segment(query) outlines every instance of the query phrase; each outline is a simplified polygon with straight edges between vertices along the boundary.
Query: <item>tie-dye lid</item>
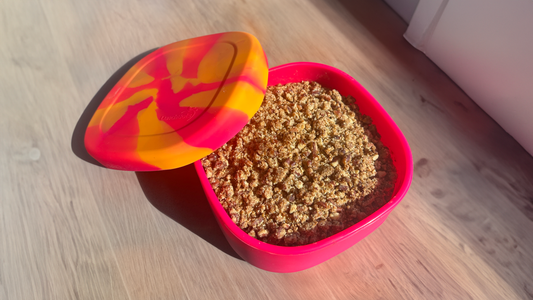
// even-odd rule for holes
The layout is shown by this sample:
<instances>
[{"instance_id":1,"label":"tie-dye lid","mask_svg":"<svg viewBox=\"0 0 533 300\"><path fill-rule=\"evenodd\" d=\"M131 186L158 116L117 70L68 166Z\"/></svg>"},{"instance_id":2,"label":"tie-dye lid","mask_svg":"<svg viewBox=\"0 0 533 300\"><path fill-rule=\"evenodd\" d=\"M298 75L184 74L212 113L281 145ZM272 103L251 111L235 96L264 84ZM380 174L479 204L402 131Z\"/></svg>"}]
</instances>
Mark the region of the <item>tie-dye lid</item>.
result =
<instances>
[{"instance_id":1,"label":"tie-dye lid","mask_svg":"<svg viewBox=\"0 0 533 300\"><path fill-rule=\"evenodd\" d=\"M91 119L85 134L85 145L90 155L107 168L135 171L147 171L171 169L187 165L208 155L228 141L242 129L259 108L263 100L268 78L268 67L266 57L260 44L254 36L241 32L227 32L180 41L160 48L140 60L123 76L104 99Z\"/></svg>"}]
</instances>

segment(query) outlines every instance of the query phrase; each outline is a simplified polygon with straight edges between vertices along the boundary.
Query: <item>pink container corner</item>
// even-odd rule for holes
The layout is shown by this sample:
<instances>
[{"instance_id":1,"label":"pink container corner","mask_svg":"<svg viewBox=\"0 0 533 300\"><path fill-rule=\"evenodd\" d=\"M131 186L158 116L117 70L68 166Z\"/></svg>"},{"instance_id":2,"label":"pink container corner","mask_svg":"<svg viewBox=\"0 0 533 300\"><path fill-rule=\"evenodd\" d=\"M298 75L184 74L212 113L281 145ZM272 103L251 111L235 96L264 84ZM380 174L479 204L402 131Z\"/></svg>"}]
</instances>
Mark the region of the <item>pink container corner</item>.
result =
<instances>
[{"instance_id":1,"label":"pink container corner","mask_svg":"<svg viewBox=\"0 0 533 300\"><path fill-rule=\"evenodd\" d=\"M251 237L234 224L221 205L210 184L200 161L195 161L195 167L212 210L224 234L232 247L244 260L257 267L268 271L284 273L295 272L310 268L327 260L346 250L371 233L381 225L406 194L411 183L413 170L411 150L403 134L387 113L368 91L349 75L335 68L322 64L307 62L297 62L278 66L270 69L268 85L283 84L305 80L310 81L316 81L326 87L336 89L343 95L352 95L356 100L362 113L371 116L378 131L382 137L382 141L390 150L398 175L392 199L377 211L360 222L330 237L308 245L292 247L277 246L262 242Z\"/></svg>"}]
</instances>

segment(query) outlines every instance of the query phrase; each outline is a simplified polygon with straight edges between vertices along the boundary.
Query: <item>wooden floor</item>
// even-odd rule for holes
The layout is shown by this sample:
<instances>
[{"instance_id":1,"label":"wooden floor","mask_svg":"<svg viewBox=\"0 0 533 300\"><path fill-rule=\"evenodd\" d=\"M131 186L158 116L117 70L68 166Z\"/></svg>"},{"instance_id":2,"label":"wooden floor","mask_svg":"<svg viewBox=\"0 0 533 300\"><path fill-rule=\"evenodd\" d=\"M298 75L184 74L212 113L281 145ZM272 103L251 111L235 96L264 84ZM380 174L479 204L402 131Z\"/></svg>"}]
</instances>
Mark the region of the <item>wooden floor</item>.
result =
<instances>
[{"instance_id":1,"label":"wooden floor","mask_svg":"<svg viewBox=\"0 0 533 300\"><path fill-rule=\"evenodd\" d=\"M414 49L401 37L407 26L384 2L348 0L333 1L171 0L140 1L2 0L0 10L0 299L417 299L533 299L533 158L488 116L422 53ZM237 30L253 33L261 42L272 66L299 61L314 61L340 68L353 76L374 95L402 129L413 151L415 176L407 196L378 230L336 258L305 271L289 274L271 273L255 268L238 257L225 240L208 207L192 167L156 173L138 173L109 170L92 164L79 143L83 136L84 114L106 90L106 81L138 55L171 42L212 33Z\"/></svg>"}]
</instances>

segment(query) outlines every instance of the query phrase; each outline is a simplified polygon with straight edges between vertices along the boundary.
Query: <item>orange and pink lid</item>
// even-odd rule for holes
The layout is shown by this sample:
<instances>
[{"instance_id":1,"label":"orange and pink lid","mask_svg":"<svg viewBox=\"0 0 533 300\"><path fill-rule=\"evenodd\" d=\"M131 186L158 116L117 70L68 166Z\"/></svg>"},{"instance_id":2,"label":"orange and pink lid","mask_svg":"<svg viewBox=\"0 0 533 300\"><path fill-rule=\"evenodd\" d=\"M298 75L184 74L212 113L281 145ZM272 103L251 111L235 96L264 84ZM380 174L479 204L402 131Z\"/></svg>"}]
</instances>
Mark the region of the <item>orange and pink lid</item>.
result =
<instances>
[{"instance_id":1,"label":"orange and pink lid","mask_svg":"<svg viewBox=\"0 0 533 300\"><path fill-rule=\"evenodd\" d=\"M227 142L243 128L259 108L263 100L268 78L268 66L265 54L258 40L250 34L241 32L229 32L200 37L177 42L155 50L135 64L118 82L104 99L91 119L85 134L85 145L89 154L107 168L135 171L147 171L171 169L187 165L206 156Z\"/></svg>"}]
</instances>

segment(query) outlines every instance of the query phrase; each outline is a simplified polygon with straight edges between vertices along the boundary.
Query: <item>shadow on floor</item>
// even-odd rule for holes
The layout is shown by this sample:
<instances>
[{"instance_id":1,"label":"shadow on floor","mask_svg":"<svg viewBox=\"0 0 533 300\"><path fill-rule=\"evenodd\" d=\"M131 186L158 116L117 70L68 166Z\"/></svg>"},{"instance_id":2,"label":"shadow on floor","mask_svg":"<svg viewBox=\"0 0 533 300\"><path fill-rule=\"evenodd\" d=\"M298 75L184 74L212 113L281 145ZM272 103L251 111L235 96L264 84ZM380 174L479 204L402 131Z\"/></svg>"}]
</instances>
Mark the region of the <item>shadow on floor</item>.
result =
<instances>
[{"instance_id":1,"label":"shadow on floor","mask_svg":"<svg viewBox=\"0 0 533 300\"><path fill-rule=\"evenodd\" d=\"M364 41L361 45L360 34L361 30L356 29L362 27L368 32L375 42L379 43L388 50L389 54L395 58L399 63L405 66L416 74L427 71L429 59L418 50L411 46L403 36L409 25L387 5L384 1L356 0L318 1L313 0L312 2L344 35L358 47L364 49ZM428 67L440 71L440 70L430 63ZM369 58L374 57L370 51L368 54Z\"/></svg>"},{"instance_id":2,"label":"shadow on floor","mask_svg":"<svg viewBox=\"0 0 533 300\"><path fill-rule=\"evenodd\" d=\"M212 212L193 164L191 164L180 168L171 170L151 172L136 172L137 178L144 193L149 202L160 211L206 241L232 257L242 260L234 250L233 250L224 236Z\"/></svg>"},{"instance_id":3,"label":"shadow on floor","mask_svg":"<svg viewBox=\"0 0 533 300\"><path fill-rule=\"evenodd\" d=\"M225 253L231 256L242 260L228 243L219 227L208 203L193 165L172 170L151 172L136 172L139 183L148 201L161 212ZM100 104L109 92L131 67L143 58L158 48L154 48L138 55L119 68L100 89L91 100L78 121L72 136L71 147L74 154L83 160L94 165L104 167L87 152L84 143L85 131L92 117Z\"/></svg>"}]
</instances>

